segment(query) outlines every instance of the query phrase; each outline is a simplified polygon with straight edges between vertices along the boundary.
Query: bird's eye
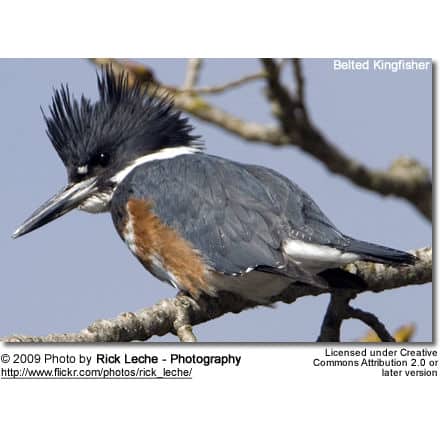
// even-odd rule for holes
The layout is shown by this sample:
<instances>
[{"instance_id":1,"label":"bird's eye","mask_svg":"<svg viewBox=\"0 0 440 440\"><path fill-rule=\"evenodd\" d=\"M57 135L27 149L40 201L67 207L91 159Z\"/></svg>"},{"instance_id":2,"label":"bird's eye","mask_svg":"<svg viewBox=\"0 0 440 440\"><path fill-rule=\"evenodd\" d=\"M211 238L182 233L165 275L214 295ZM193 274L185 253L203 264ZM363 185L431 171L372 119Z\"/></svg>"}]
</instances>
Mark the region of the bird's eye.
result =
<instances>
[{"instance_id":1,"label":"bird's eye","mask_svg":"<svg viewBox=\"0 0 440 440\"><path fill-rule=\"evenodd\" d=\"M102 152L98 152L93 158L91 162L92 162L92 165L98 165L102 167L106 167L108 165L110 158L108 153Z\"/></svg>"},{"instance_id":2,"label":"bird's eye","mask_svg":"<svg viewBox=\"0 0 440 440\"><path fill-rule=\"evenodd\" d=\"M103 166L104 167L108 165L109 161L109 154L105 153L99 153L98 157L98 161L99 165Z\"/></svg>"}]
</instances>

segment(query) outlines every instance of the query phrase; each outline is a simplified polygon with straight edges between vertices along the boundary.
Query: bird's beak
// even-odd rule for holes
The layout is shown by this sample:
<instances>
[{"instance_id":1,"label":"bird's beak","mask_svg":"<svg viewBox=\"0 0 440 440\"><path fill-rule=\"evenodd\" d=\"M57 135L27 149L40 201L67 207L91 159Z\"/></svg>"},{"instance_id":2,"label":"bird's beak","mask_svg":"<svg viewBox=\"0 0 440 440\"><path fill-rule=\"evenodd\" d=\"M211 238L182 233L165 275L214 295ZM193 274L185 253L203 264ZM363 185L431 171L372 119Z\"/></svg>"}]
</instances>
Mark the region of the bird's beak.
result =
<instances>
[{"instance_id":1,"label":"bird's beak","mask_svg":"<svg viewBox=\"0 0 440 440\"><path fill-rule=\"evenodd\" d=\"M90 196L91 196L96 189L97 179L94 177L77 183L69 184L58 193L41 206L13 233L12 238L16 238L28 233L52 221L77 207Z\"/></svg>"}]
</instances>

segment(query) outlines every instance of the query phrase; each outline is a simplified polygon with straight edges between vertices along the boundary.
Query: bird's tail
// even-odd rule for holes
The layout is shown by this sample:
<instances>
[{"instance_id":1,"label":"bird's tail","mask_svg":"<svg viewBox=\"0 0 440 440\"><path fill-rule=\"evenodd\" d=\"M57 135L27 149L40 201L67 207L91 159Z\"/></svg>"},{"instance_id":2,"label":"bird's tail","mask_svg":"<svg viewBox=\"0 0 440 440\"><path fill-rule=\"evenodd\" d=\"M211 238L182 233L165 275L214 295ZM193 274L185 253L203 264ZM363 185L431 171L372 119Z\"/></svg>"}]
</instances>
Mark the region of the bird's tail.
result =
<instances>
[{"instance_id":1,"label":"bird's tail","mask_svg":"<svg viewBox=\"0 0 440 440\"><path fill-rule=\"evenodd\" d=\"M358 240L352 238L350 244L346 249L346 252L352 252L360 255L362 260L387 264L393 264L398 265L402 264L411 265L415 264L417 260L415 256L406 252Z\"/></svg>"},{"instance_id":2,"label":"bird's tail","mask_svg":"<svg viewBox=\"0 0 440 440\"><path fill-rule=\"evenodd\" d=\"M406 252L350 238L350 244L345 250L345 252L351 252L360 255L361 260L379 263L395 265L414 265L418 259L413 255ZM330 287L335 288L346 288L364 290L367 286L366 282L358 275L353 274L340 268L331 268L317 274L327 282Z\"/></svg>"}]
</instances>

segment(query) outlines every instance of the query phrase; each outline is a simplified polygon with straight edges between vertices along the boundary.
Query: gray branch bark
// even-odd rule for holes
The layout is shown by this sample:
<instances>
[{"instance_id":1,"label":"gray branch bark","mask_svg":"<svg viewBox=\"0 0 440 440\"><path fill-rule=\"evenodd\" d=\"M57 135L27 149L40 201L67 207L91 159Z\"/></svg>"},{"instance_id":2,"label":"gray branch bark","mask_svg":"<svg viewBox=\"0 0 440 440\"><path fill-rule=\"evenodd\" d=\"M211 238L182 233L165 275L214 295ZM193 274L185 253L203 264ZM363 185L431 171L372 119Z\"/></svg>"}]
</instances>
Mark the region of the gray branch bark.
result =
<instances>
[{"instance_id":1,"label":"gray branch bark","mask_svg":"<svg viewBox=\"0 0 440 440\"><path fill-rule=\"evenodd\" d=\"M87 328L77 333L53 334L41 337L15 335L0 339L5 342L125 342L137 340L145 341L156 335L162 336L168 333L177 334L182 341L196 341L192 331L192 326L217 318L227 313L239 313L244 310L258 305L228 293L223 293L216 298L204 297L197 302L187 296L180 294L173 298L165 299L154 305L134 313L130 312L124 313L113 319L96 321ZM366 281L368 288L362 292L341 290L332 292L334 296L338 294L350 296L369 291L377 292L409 285L427 283L432 281L432 249L428 247L413 252L420 260L413 266L405 266L395 267L372 263L358 262L346 266L346 270L359 275ZM292 303L301 297L326 293L321 289L304 286L296 286L288 289L280 295L274 296L271 301L273 305L277 302ZM354 312L352 317L361 319L360 313Z\"/></svg>"}]
</instances>

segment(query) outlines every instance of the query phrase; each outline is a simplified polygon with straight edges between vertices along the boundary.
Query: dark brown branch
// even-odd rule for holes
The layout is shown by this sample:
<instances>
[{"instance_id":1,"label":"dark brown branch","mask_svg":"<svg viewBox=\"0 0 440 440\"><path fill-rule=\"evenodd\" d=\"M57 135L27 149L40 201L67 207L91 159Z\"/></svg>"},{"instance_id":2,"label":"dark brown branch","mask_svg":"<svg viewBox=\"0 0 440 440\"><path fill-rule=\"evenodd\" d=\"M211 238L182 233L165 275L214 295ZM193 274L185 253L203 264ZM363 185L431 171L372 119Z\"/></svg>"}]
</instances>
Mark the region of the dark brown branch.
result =
<instances>
[{"instance_id":1,"label":"dark brown branch","mask_svg":"<svg viewBox=\"0 0 440 440\"><path fill-rule=\"evenodd\" d=\"M261 60L266 73L266 79L268 86L267 90L269 99L272 104L272 111L273 113L279 121L284 133L290 137L298 135L298 131L300 127L298 119L298 114L299 104L298 100L292 97L286 87L281 84L280 77L280 69L278 64L272 59L263 59Z\"/></svg>"},{"instance_id":2,"label":"dark brown branch","mask_svg":"<svg viewBox=\"0 0 440 440\"><path fill-rule=\"evenodd\" d=\"M393 336L394 340L399 343L407 342L411 341L416 329L415 324L411 323L404 325L400 326L397 330L394 331ZM382 341L374 330L370 330L367 334L357 341L363 343L366 342L380 342Z\"/></svg>"},{"instance_id":3,"label":"dark brown branch","mask_svg":"<svg viewBox=\"0 0 440 440\"><path fill-rule=\"evenodd\" d=\"M347 294L340 294L332 293L330 297L330 301L321 326L321 330L317 342L340 342L340 332L343 321L346 317L346 313L349 302L352 298L352 296Z\"/></svg>"},{"instance_id":4,"label":"dark brown branch","mask_svg":"<svg viewBox=\"0 0 440 440\"><path fill-rule=\"evenodd\" d=\"M350 306L349 302L357 296L348 292L346 293L332 293L328 307L322 323L320 335L317 340L319 342L339 342L341 327L344 320L349 319L357 319L363 322L376 332L381 341L386 342L396 342L381 321L373 314L360 309L356 309Z\"/></svg>"},{"instance_id":5,"label":"dark brown branch","mask_svg":"<svg viewBox=\"0 0 440 440\"><path fill-rule=\"evenodd\" d=\"M376 332L381 341L386 342L396 342L394 338L388 331L383 323L372 313L368 312L348 306L347 309L347 314L345 319L351 319L349 318L357 319L363 322Z\"/></svg>"},{"instance_id":6,"label":"dark brown branch","mask_svg":"<svg viewBox=\"0 0 440 440\"><path fill-rule=\"evenodd\" d=\"M173 298L165 299L153 306L134 313L124 313L111 320L100 320L93 323L86 329L78 333L62 334L55 334L42 337L28 336L12 336L2 339L7 342L120 342L138 340L147 340L156 335L160 336L170 333L176 333L182 338L185 333L191 339L187 331L191 329L184 326L196 325L219 317L227 313L237 313L258 305L228 293L223 293L216 298L204 297L196 302L183 295L179 295ZM398 288L406 285L427 283L432 281L432 248L422 248L413 253L420 259L414 266L391 267L379 264L360 262L348 265L346 269L361 276L367 284L367 291L379 292L384 290ZM270 299L272 303L281 302L292 303L301 297L326 293L321 289L304 286L293 286L281 294ZM349 295L360 292L335 291L334 294Z\"/></svg>"},{"instance_id":7,"label":"dark brown branch","mask_svg":"<svg viewBox=\"0 0 440 440\"><path fill-rule=\"evenodd\" d=\"M302 69L301 60L296 58L292 60L292 64L294 73L294 77L296 85L297 94L297 98L300 104L305 108L305 83L303 74Z\"/></svg>"}]
</instances>

